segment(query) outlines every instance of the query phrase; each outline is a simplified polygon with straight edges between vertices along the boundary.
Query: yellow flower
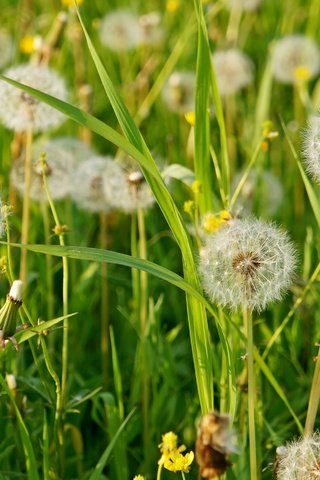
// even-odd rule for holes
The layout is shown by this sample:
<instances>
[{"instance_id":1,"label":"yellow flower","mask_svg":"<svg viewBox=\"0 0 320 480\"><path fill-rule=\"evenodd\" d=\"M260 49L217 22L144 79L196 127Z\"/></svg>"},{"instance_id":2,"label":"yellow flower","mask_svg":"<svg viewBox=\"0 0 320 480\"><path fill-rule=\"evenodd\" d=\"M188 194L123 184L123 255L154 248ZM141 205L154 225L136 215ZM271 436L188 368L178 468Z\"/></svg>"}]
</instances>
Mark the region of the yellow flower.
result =
<instances>
[{"instance_id":1,"label":"yellow flower","mask_svg":"<svg viewBox=\"0 0 320 480\"><path fill-rule=\"evenodd\" d=\"M177 448L177 435L174 433L170 431L162 435L162 442L159 446L161 453L171 452L173 450Z\"/></svg>"},{"instance_id":2,"label":"yellow flower","mask_svg":"<svg viewBox=\"0 0 320 480\"><path fill-rule=\"evenodd\" d=\"M166 9L170 12L175 12L179 9L180 5L180 1L178 0L167 0L166 7Z\"/></svg>"},{"instance_id":3,"label":"yellow flower","mask_svg":"<svg viewBox=\"0 0 320 480\"><path fill-rule=\"evenodd\" d=\"M195 124L195 112L191 111L189 112L188 112L184 115L187 122L192 126L196 125Z\"/></svg>"},{"instance_id":4,"label":"yellow flower","mask_svg":"<svg viewBox=\"0 0 320 480\"><path fill-rule=\"evenodd\" d=\"M305 66L301 66L303 65L296 67L293 74L295 79L296 83L301 84L305 83L306 82L311 79L311 74L310 69Z\"/></svg>"},{"instance_id":5,"label":"yellow flower","mask_svg":"<svg viewBox=\"0 0 320 480\"><path fill-rule=\"evenodd\" d=\"M208 233L213 233L219 230L221 226L231 219L231 217L230 213L226 210L222 210L218 215L211 213L207 213L204 218L203 222L203 226L204 230Z\"/></svg>"},{"instance_id":6,"label":"yellow flower","mask_svg":"<svg viewBox=\"0 0 320 480\"><path fill-rule=\"evenodd\" d=\"M194 194L197 194L201 192L202 186L201 182L198 180L196 180L192 183L191 188Z\"/></svg>"},{"instance_id":7,"label":"yellow flower","mask_svg":"<svg viewBox=\"0 0 320 480\"><path fill-rule=\"evenodd\" d=\"M27 36L22 37L20 41L20 49L22 53L27 54L31 54L39 50L42 44L42 38L39 36L25 35Z\"/></svg>"},{"instance_id":8,"label":"yellow flower","mask_svg":"<svg viewBox=\"0 0 320 480\"><path fill-rule=\"evenodd\" d=\"M78 5L82 4L83 2L83 0L76 0L76 3L73 1L75 0L61 0L61 4L64 6L68 7L72 7L76 4Z\"/></svg>"},{"instance_id":9,"label":"yellow flower","mask_svg":"<svg viewBox=\"0 0 320 480\"><path fill-rule=\"evenodd\" d=\"M133 480L145 480L143 476L141 475L138 475L134 476Z\"/></svg>"},{"instance_id":10,"label":"yellow flower","mask_svg":"<svg viewBox=\"0 0 320 480\"><path fill-rule=\"evenodd\" d=\"M189 200L184 202L184 207L183 205L184 212L185 212L191 215L193 210L194 210L195 206L195 204L193 200Z\"/></svg>"},{"instance_id":11,"label":"yellow flower","mask_svg":"<svg viewBox=\"0 0 320 480\"><path fill-rule=\"evenodd\" d=\"M178 450L180 449L176 449L166 458L163 464L164 468L165 468L170 471L175 472L181 471L185 473L189 473L190 466L194 458L194 454L192 450L184 455Z\"/></svg>"}]
</instances>

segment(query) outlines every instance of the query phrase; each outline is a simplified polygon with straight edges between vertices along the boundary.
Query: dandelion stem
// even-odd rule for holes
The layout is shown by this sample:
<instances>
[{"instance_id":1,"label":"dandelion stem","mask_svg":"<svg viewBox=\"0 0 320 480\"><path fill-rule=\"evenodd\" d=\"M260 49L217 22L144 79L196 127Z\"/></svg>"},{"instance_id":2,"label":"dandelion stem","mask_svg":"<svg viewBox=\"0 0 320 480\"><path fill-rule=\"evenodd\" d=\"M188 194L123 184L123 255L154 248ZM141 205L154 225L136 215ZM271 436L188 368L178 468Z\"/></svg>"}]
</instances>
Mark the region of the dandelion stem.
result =
<instances>
[{"instance_id":1,"label":"dandelion stem","mask_svg":"<svg viewBox=\"0 0 320 480\"><path fill-rule=\"evenodd\" d=\"M107 390L108 384L109 351L110 342L109 341L109 335L110 323L108 307L108 297L107 272L107 263L103 262L101 265L101 361L102 369L103 387ZM108 219L107 214L101 212L100 217L100 242L101 248L106 249L108 246L107 237L107 233Z\"/></svg>"},{"instance_id":2,"label":"dandelion stem","mask_svg":"<svg viewBox=\"0 0 320 480\"><path fill-rule=\"evenodd\" d=\"M319 349L314 372L310 394L307 414L304 433L305 438L312 435L313 431L320 400L320 347Z\"/></svg>"},{"instance_id":3,"label":"dandelion stem","mask_svg":"<svg viewBox=\"0 0 320 480\"><path fill-rule=\"evenodd\" d=\"M161 463L158 467L156 480L161 480L162 465Z\"/></svg>"},{"instance_id":4,"label":"dandelion stem","mask_svg":"<svg viewBox=\"0 0 320 480\"><path fill-rule=\"evenodd\" d=\"M250 309L243 308L243 313L244 323L246 331L247 341L247 357L248 379L248 413L249 435L250 468L250 480L257 480L257 468L256 445L255 416L255 383L254 360L254 355L253 348L254 350L253 337L252 312Z\"/></svg>"},{"instance_id":5,"label":"dandelion stem","mask_svg":"<svg viewBox=\"0 0 320 480\"><path fill-rule=\"evenodd\" d=\"M69 308L68 303L68 282L69 274L68 261L67 257L62 257L63 275L62 293L63 309L63 314L65 317L63 323L62 363L61 386L61 395L58 403L58 396L57 399L56 410L58 430L58 437L60 457L60 464L61 476L63 477L64 473L65 463L64 432L63 422L64 418L64 408L66 395L66 391L68 367L68 344L69 324L67 316ZM63 233L57 211L48 187L45 171L45 156L39 160L42 161L42 176L45 190L58 233L57 233L61 247L65 245Z\"/></svg>"},{"instance_id":6,"label":"dandelion stem","mask_svg":"<svg viewBox=\"0 0 320 480\"><path fill-rule=\"evenodd\" d=\"M30 190L31 184L32 162L32 147L33 133L30 127L26 132L26 148L25 152L24 175L24 192L23 201L22 218L21 241L22 244L27 244L29 236L30 212ZM21 252L20 269L20 278L23 283L27 282L26 281L27 269L27 249L22 248Z\"/></svg>"}]
</instances>

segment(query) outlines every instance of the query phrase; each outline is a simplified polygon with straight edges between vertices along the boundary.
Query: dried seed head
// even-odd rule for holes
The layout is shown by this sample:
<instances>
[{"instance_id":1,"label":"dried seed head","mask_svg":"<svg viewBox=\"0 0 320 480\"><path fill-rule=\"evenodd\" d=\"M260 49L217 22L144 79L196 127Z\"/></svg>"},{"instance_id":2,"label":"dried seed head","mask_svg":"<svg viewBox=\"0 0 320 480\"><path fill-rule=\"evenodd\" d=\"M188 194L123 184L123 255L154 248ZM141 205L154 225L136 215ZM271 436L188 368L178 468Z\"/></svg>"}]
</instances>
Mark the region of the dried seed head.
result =
<instances>
[{"instance_id":1,"label":"dried seed head","mask_svg":"<svg viewBox=\"0 0 320 480\"><path fill-rule=\"evenodd\" d=\"M234 443L234 432L229 428L229 415L222 415L216 412L211 412L204 416L201 420L198 428L196 444L196 460L200 468L200 473L202 477L212 479L223 475L224 473L231 464L229 457L231 453L236 451Z\"/></svg>"},{"instance_id":2,"label":"dried seed head","mask_svg":"<svg viewBox=\"0 0 320 480\"><path fill-rule=\"evenodd\" d=\"M290 479L301 480L319 480L320 476L320 436L318 431L311 436L305 437L289 443L284 447L282 446L277 448L276 462L275 466L276 476L277 480L286 480Z\"/></svg>"},{"instance_id":3,"label":"dried seed head","mask_svg":"<svg viewBox=\"0 0 320 480\"><path fill-rule=\"evenodd\" d=\"M41 102L19 89L3 81L0 84L0 118L6 127L18 132L25 131L31 128L35 132L43 132L56 127L64 121L65 117L59 112L46 104ZM66 100L68 95L64 82L59 75L47 67L28 64L8 69L3 75L32 87L38 89L59 99Z\"/></svg>"},{"instance_id":4,"label":"dried seed head","mask_svg":"<svg viewBox=\"0 0 320 480\"><path fill-rule=\"evenodd\" d=\"M232 219L224 225L215 233L206 237L205 244L200 253L199 269L204 289L212 301L235 309L239 307L261 310L265 308L269 302L280 299L284 290L290 285L296 262L294 249L286 234L272 225L262 221L253 219L248 220Z\"/></svg>"}]
</instances>

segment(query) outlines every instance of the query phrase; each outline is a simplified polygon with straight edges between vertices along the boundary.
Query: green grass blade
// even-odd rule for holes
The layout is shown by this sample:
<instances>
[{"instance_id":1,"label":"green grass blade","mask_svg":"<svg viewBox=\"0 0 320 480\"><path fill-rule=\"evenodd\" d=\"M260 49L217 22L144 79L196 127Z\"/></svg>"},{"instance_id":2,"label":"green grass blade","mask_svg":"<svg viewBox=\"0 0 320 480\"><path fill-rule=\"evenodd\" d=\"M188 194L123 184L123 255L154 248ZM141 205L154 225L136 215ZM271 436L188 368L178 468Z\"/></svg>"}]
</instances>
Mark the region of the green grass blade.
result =
<instances>
[{"instance_id":1,"label":"green grass blade","mask_svg":"<svg viewBox=\"0 0 320 480\"><path fill-rule=\"evenodd\" d=\"M118 430L100 458L97 464L93 473L89 478L89 480L101 480L101 478L102 472L106 464L107 463L116 443L119 438L121 434L132 417L135 411L135 409L133 409L122 423Z\"/></svg>"},{"instance_id":2,"label":"green grass blade","mask_svg":"<svg viewBox=\"0 0 320 480\"><path fill-rule=\"evenodd\" d=\"M281 118L281 124L283 129L291 151L299 169L301 176L305 186L306 190L310 203L312 209L317 223L320 229L320 204L316 194L311 183L308 178L305 172L299 159L298 155L290 138L288 132L284 123Z\"/></svg>"},{"instance_id":3,"label":"green grass blade","mask_svg":"<svg viewBox=\"0 0 320 480\"><path fill-rule=\"evenodd\" d=\"M118 402L118 411L120 419L122 420L124 416L123 393L122 382L122 378L120 366L118 358L117 350L113 330L111 326L110 331L110 338L112 358L113 374L115 390Z\"/></svg>"},{"instance_id":4,"label":"green grass blade","mask_svg":"<svg viewBox=\"0 0 320 480\"><path fill-rule=\"evenodd\" d=\"M47 330L48 330L55 325L61 322L66 318L72 317L73 316L77 314L78 313L72 313L66 316L64 316L58 317L54 319L47 321L44 322L36 326L33 326L25 330L19 332L15 334L15 337L17 337L17 342L20 344L28 340L33 337L33 336L38 335Z\"/></svg>"},{"instance_id":5,"label":"green grass blade","mask_svg":"<svg viewBox=\"0 0 320 480\"><path fill-rule=\"evenodd\" d=\"M211 79L211 60L208 39L205 22L201 5L199 9L196 1L195 7L197 11L198 27L198 40L197 57L196 80L196 93L194 139L195 150L194 151L194 165L197 180L201 181L202 193L199 198L199 206L201 214L211 211L213 207L213 202L212 185L213 179L212 164L210 156L210 120L208 111L209 105L209 98Z\"/></svg>"},{"instance_id":6,"label":"green grass blade","mask_svg":"<svg viewBox=\"0 0 320 480\"><path fill-rule=\"evenodd\" d=\"M0 373L0 383L2 390L6 392L9 397L14 409L16 416L17 423L25 456L26 460L26 468L29 480L40 480L37 467L36 458L29 433L22 417L20 411L10 390L8 387L6 382Z\"/></svg>"},{"instance_id":7,"label":"green grass blade","mask_svg":"<svg viewBox=\"0 0 320 480\"><path fill-rule=\"evenodd\" d=\"M43 424L43 444L42 448L43 454L43 478L44 480L48 480L50 479L49 468L50 463L49 460L49 432L47 418L46 412L44 409Z\"/></svg>"}]
</instances>

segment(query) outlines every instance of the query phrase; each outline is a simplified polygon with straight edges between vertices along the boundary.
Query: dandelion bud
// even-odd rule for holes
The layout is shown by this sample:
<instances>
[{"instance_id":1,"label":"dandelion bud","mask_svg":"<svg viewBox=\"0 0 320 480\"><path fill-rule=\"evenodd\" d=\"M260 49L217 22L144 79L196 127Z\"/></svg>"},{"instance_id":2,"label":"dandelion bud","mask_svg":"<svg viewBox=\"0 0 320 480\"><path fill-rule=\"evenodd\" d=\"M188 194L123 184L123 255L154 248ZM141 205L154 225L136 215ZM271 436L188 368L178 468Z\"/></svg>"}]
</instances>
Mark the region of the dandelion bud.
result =
<instances>
[{"instance_id":1,"label":"dandelion bud","mask_svg":"<svg viewBox=\"0 0 320 480\"><path fill-rule=\"evenodd\" d=\"M15 375L11 374L6 374L6 382L8 386L9 389L13 392L15 392L17 388L17 384Z\"/></svg>"},{"instance_id":2,"label":"dandelion bud","mask_svg":"<svg viewBox=\"0 0 320 480\"><path fill-rule=\"evenodd\" d=\"M284 290L289 287L296 264L294 248L288 238L287 234L270 224L259 220L253 219L245 220L236 219L228 221L215 233L206 237L205 245L200 253L199 269L204 289L210 298L212 302L235 309L239 307L262 310L272 301L280 299Z\"/></svg>"},{"instance_id":3,"label":"dandelion bud","mask_svg":"<svg viewBox=\"0 0 320 480\"><path fill-rule=\"evenodd\" d=\"M17 323L17 319L18 311L22 304L22 280L15 280L12 285L10 291L8 295L5 303L0 311L0 346L3 347L7 344L7 340L11 340L17 350L17 344L13 337L16 331Z\"/></svg>"},{"instance_id":4,"label":"dandelion bud","mask_svg":"<svg viewBox=\"0 0 320 480\"><path fill-rule=\"evenodd\" d=\"M275 467L277 480L286 480L290 479L305 480L315 480L320 478L320 436L318 431L311 436L308 436L292 442L288 443L285 447L283 446L277 448L276 462Z\"/></svg>"},{"instance_id":5,"label":"dandelion bud","mask_svg":"<svg viewBox=\"0 0 320 480\"><path fill-rule=\"evenodd\" d=\"M216 412L210 412L202 418L198 428L196 444L196 460L200 468L200 472L201 476L210 480L221 476L231 464L228 456L233 452L237 452L233 442L234 432L229 426L229 415L222 415Z\"/></svg>"}]
</instances>

